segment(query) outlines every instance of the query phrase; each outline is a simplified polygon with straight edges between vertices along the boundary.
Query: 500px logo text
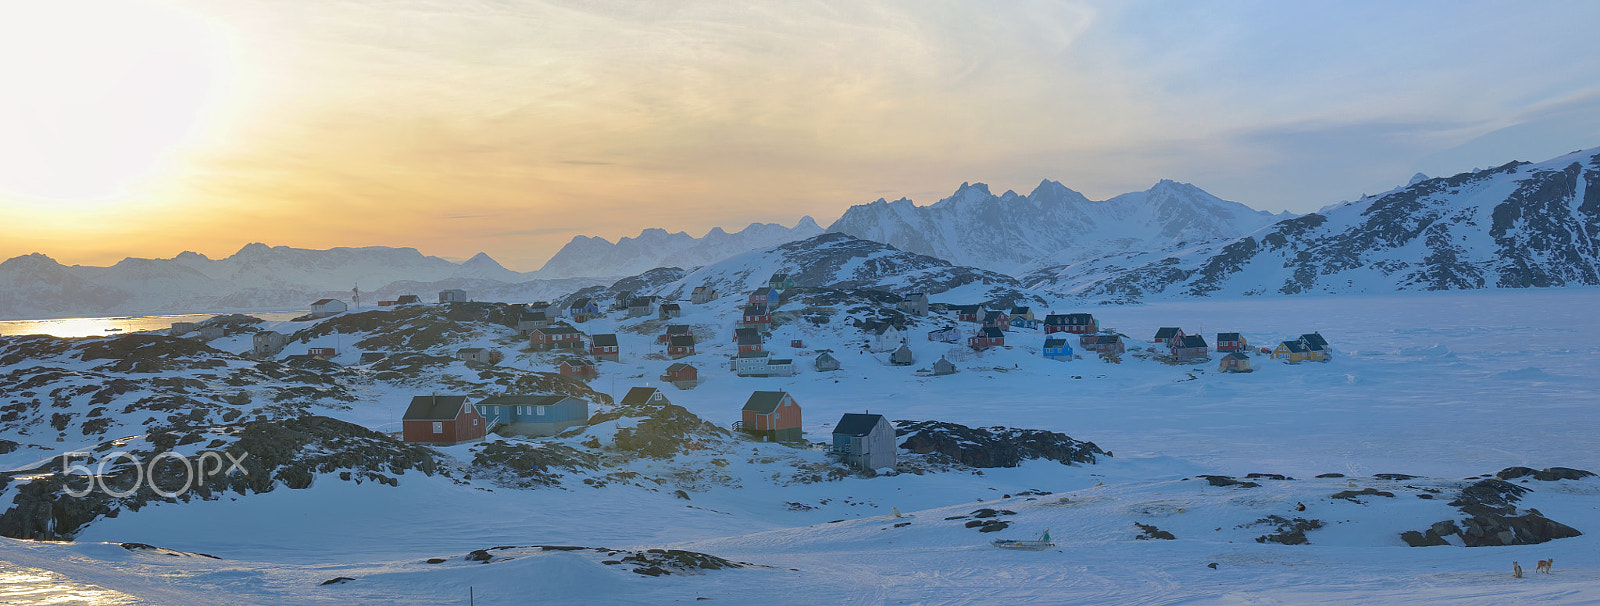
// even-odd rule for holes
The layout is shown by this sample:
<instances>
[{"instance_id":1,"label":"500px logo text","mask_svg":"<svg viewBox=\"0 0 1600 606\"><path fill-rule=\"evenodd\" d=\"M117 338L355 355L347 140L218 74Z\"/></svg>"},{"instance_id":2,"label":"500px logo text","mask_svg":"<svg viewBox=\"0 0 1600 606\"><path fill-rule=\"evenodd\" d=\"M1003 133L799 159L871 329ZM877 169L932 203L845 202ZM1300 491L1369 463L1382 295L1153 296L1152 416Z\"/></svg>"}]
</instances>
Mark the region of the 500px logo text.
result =
<instances>
[{"instance_id":1,"label":"500px logo text","mask_svg":"<svg viewBox=\"0 0 1600 606\"><path fill-rule=\"evenodd\" d=\"M208 477L222 473L229 477L236 472L250 475L242 464L249 455L248 451L237 457L229 452L206 451L197 455L193 461L187 456L173 451L162 452L152 457L146 465L137 455L123 451L112 452L101 458L94 469L83 463L75 463L74 459L90 459L93 455L87 452L75 451L62 454L62 473L85 476L88 482L81 490L72 490L69 482L64 491L68 496L83 497L92 493L96 487L109 496L121 498L131 496L148 482L150 490L161 497L175 498L186 493L198 478L202 483ZM131 462L137 477L132 486L122 490L116 490L106 484L107 465L119 461ZM174 470L181 466L184 479L183 484L170 491L157 484L158 464L163 461L172 461L166 468ZM228 465L226 472L223 471L224 456Z\"/></svg>"}]
</instances>

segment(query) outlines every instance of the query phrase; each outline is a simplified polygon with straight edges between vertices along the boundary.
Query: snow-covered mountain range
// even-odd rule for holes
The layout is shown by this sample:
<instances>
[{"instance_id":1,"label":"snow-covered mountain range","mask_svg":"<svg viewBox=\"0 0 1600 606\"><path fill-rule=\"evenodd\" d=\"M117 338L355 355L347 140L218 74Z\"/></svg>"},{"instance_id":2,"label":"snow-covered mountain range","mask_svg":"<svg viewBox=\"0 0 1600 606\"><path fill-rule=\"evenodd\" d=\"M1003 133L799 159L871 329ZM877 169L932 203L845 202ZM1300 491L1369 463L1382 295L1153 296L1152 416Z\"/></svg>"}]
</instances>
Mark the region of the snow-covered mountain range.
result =
<instances>
[{"instance_id":1,"label":"snow-covered mountain range","mask_svg":"<svg viewBox=\"0 0 1600 606\"><path fill-rule=\"evenodd\" d=\"M1093 201L1055 181L1044 180L1028 196L1009 191L997 196L984 184L964 183L954 194L934 204L920 207L905 198L892 202L882 200L849 208L828 230L890 244L899 249L937 257L957 263L1019 276L1033 268L1079 261L1112 252L1153 250L1179 243L1192 243L1237 237L1293 215L1286 213L1276 215L1217 198L1190 184L1163 180L1146 191L1123 194L1104 201Z\"/></svg>"},{"instance_id":2,"label":"snow-covered mountain range","mask_svg":"<svg viewBox=\"0 0 1600 606\"><path fill-rule=\"evenodd\" d=\"M1277 223L1254 233L1228 241L1103 256L1089 261L1042 268L1023 277L1024 284L1059 294L1128 300L1148 297L1367 292L1600 285L1600 147L1536 163L1519 162L1445 178L1414 178L1409 186Z\"/></svg>"},{"instance_id":3,"label":"snow-covered mountain range","mask_svg":"<svg viewBox=\"0 0 1600 606\"><path fill-rule=\"evenodd\" d=\"M683 232L670 233L660 228L645 229L635 238L623 237L614 244L601 237L576 236L538 270L539 277L548 279L578 277L618 277L640 274L652 268L673 266L687 268L707 265L742 253L811 237L824 231L811 217L805 216L792 228L773 223L753 223L742 230L730 233L717 226L700 239Z\"/></svg>"}]
</instances>

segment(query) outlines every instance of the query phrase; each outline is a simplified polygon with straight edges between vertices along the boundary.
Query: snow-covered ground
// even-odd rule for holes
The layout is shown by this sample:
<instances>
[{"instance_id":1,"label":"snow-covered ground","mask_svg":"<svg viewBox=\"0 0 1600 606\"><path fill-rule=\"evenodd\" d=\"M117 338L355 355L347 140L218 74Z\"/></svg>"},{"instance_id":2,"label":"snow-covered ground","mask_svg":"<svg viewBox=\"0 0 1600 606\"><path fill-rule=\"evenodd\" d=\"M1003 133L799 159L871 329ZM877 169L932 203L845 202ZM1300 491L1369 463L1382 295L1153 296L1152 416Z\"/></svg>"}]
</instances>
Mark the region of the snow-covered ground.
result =
<instances>
[{"instance_id":1,"label":"snow-covered ground","mask_svg":"<svg viewBox=\"0 0 1600 606\"><path fill-rule=\"evenodd\" d=\"M1214 363L1177 367L1130 355L1114 366L1091 358L1058 363L1038 356L1043 334L1019 329L1007 334L1009 349L973 354L922 338L929 326L912 329L913 367L889 366L886 353L862 353L865 338L789 324L769 339L776 356L796 358L803 371L793 378L738 378L725 370L734 299L686 308L682 322L718 327L718 341L699 346L702 386L667 396L707 420L727 428L753 389L787 389L803 407L807 439L824 442L840 413L869 411L900 419L1047 429L1094 442L1116 456L1078 467L1034 459L1017 468L897 475L802 484L773 481L774 459L822 460L822 453L760 443L740 446L717 482L687 495L620 484L521 490L407 473L396 487L321 479L311 488L148 508L94 523L72 544L0 542L0 599L26 603L66 593L15 593L41 585L106 590L100 603L463 602L471 590L478 603L658 603L706 598L725 603L962 603L1000 600L1033 603L1215 603L1461 601L1475 603L1600 602L1600 480L1520 483L1533 490L1519 503L1587 534L1535 546L1407 548L1398 533L1461 516L1448 502L1466 479L1513 466L1600 469L1596 385L1600 383L1600 289L1561 289L1360 296L1215 299L1082 309L1142 347L1161 326L1178 326L1214 341L1216 332L1240 332L1257 348L1317 330L1332 343L1332 362L1287 365L1256 354L1254 374L1218 374ZM512 559L484 564L460 559L473 549L535 545L687 549L762 566L656 578L634 574L593 552L507 550ZM635 322L604 319L579 325L588 334L619 331L624 361L601 363L593 388L617 395L656 378L669 360L648 358L655 335L627 332ZM339 416L377 429L397 418L410 393L377 385ZM1252 523L1269 514L1322 520L1305 546L1257 543L1272 528ZM1013 553L988 546L992 538L1032 538L1049 527L1059 549ZM1211 487L1198 474L1241 476L1254 472L1284 474L1296 480L1260 480L1257 488ZM965 525L980 507L1007 511L1008 529L984 534ZM106 542L138 542L222 559L130 551ZM816 348L832 349L843 370L813 373L810 362ZM940 378L914 375L943 353L961 372ZM1174 533L1176 541L1135 540L1137 521ZM1394 495L1331 499L1335 492L1371 487ZM507 365L537 365L539 357L510 351ZM1554 557L1554 575L1534 574L1534 561ZM1378 472L1422 476L1412 480L1377 480ZM1520 580L1509 576L1513 559L1529 573ZM466 459L468 445L441 450ZM321 586L338 575L356 580Z\"/></svg>"}]
</instances>

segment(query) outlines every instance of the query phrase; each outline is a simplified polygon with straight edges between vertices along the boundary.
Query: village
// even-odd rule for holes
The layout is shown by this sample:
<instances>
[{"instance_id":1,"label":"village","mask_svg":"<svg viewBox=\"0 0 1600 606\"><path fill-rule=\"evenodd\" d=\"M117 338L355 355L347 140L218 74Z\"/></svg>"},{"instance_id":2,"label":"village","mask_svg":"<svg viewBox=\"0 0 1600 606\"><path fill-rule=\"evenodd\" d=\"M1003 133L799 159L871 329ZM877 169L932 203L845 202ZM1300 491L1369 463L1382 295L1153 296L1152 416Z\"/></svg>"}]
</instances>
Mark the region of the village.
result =
<instances>
[{"instance_id":1,"label":"village","mask_svg":"<svg viewBox=\"0 0 1600 606\"><path fill-rule=\"evenodd\" d=\"M722 295L709 286L696 286L684 302L621 291L609 300L579 295L562 302L509 303L516 342L512 355L527 355L534 368L593 383L606 374L626 373L624 361L660 360L664 364L653 382L638 374L623 378L627 393L615 399L622 406L670 402L660 386L689 391L720 374L761 379L793 377L801 373L835 373L844 367L834 347L809 347L804 322L774 321L798 291L787 273L776 273L748 294ZM934 303L926 292L902 295L875 293L886 302L853 323L845 337L857 353L888 367L905 367L915 377L942 377L968 370L1007 372L1005 366L984 366L986 352L1026 349L1049 361L1120 364L1130 360L1179 366L1208 366L1215 359L1217 373L1252 373L1252 360L1264 358L1290 364L1330 360L1329 343L1316 331L1256 348L1239 332L1217 332L1213 343L1180 327L1159 326L1147 340L1104 327L1092 313L1037 313L1029 306ZM593 402L572 394L499 394L474 397L462 394L431 393L412 397L391 433L406 442L441 447L483 441L491 435L544 439L590 422ZM752 389L729 429L752 440L826 451L835 461L866 474L896 467L895 424L887 416L866 411L842 413L824 442L811 442L803 432L802 398L776 385L768 389ZM291 336L271 329L251 334L249 356L262 359L338 361L352 358L357 366L381 362L391 351L346 351L320 343L286 355ZM498 365L508 358L503 348L476 346L456 348L453 358L468 365ZM226 322L174 323L168 334L210 340L227 336ZM315 322L352 312L343 300L321 298L299 322ZM918 369L918 355L911 346L914 333L924 334L927 346L944 348L938 358ZM655 330L641 350L625 350L618 333ZM463 289L439 291L438 306L474 304ZM377 312L424 304L416 294L378 302ZM697 318L729 318L720 325L688 323L684 316L698 309ZM580 327L603 325L614 332L585 333Z\"/></svg>"}]
</instances>

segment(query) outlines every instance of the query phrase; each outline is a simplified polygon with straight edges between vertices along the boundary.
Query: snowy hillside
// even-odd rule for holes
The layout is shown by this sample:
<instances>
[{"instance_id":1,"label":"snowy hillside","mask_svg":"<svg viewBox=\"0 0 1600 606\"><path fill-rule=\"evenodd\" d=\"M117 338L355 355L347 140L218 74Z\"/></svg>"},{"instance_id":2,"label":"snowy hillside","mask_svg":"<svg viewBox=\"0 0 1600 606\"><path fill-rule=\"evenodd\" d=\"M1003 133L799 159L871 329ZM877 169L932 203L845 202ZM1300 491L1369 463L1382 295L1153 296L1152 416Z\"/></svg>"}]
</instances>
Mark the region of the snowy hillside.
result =
<instances>
[{"instance_id":1,"label":"snowy hillside","mask_svg":"<svg viewBox=\"0 0 1600 606\"><path fill-rule=\"evenodd\" d=\"M929 206L919 207L909 200L883 201L851 207L829 230L889 244L906 251L937 257L961 264L1019 276L1034 267L1067 263L1110 252L1151 250L1182 242L1199 242L1239 236L1291 215L1276 215L1217 198L1192 185L1164 180L1145 191L1125 194L1103 201L1095 202L1057 182L1045 180L1027 196L1008 191L996 197L985 184L964 184L951 196Z\"/></svg>"},{"instance_id":2,"label":"snowy hillside","mask_svg":"<svg viewBox=\"0 0 1600 606\"><path fill-rule=\"evenodd\" d=\"M1026 284L1055 293L1124 300L1148 297L1365 292L1600 285L1600 147L1537 163L1514 162L1495 168L1443 178L1423 179L1391 192L1281 222L1236 240L1137 254L1111 255L1086 262L1043 269L1023 277Z\"/></svg>"},{"instance_id":3,"label":"snowy hillside","mask_svg":"<svg viewBox=\"0 0 1600 606\"><path fill-rule=\"evenodd\" d=\"M404 294L415 294L431 300L441 288L462 288L491 298L520 292L541 298L596 283L592 280L540 281L503 267L482 252L461 264L425 255L412 248L367 247L312 250L254 243L223 259L214 260L195 252L184 252L171 259L126 259L109 267L65 266L40 253L22 256L0 263L0 318L159 313L228 309L303 308L319 298L330 297L350 301L351 290L359 285L365 305Z\"/></svg>"},{"instance_id":4,"label":"snowy hillside","mask_svg":"<svg viewBox=\"0 0 1600 606\"><path fill-rule=\"evenodd\" d=\"M791 229L777 224L753 223L738 232L728 233L718 226L699 239L684 232L669 233L662 229L646 229L636 238L623 237L614 244L600 237L576 236L550 259L537 273L539 277L547 279L575 277L615 277L639 274L652 268L673 266L687 268L710 264L741 253L814 236L824 231L810 216L804 217Z\"/></svg>"}]
</instances>

